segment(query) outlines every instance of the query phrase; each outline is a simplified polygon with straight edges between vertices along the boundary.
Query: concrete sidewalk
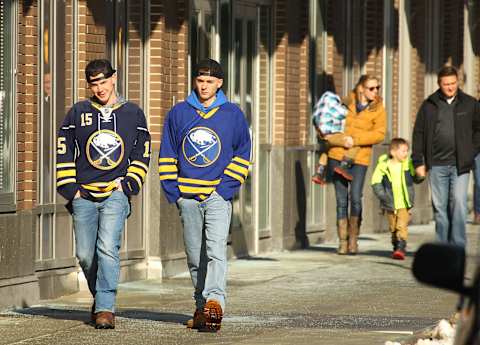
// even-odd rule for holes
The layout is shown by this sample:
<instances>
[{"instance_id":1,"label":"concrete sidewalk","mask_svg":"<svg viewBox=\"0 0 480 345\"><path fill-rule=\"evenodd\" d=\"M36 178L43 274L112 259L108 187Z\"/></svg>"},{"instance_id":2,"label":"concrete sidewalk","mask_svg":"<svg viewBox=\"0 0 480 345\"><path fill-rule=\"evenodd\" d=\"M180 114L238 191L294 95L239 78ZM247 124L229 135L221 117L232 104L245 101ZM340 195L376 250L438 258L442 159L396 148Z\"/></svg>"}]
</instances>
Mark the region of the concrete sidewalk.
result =
<instances>
[{"instance_id":1,"label":"concrete sidewalk","mask_svg":"<svg viewBox=\"0 0 480 345\"><path fill-rule=\"evenodd\" d=\"M44 301L39 305L24 309L0 313L0 344L245 344L313 345L383 344L388 340L401 340L452 315L457 299L454 294L422 286L415 281L410 272L413 251L422 243L433 239L433 224L410 227L409 254L406 261L395 261L390 258L390 234L367 234L361 236L359 256L340 256L335 253L336 243L323 244L301 251L274 253L265 256L231 261L229 265L228 298L226 314L221 331L217 334L201 333L186 329L184 324L193 312L192 290L189 276L185 275L162 281L141 281L121 284L118 295L117 325L115 330L97 330L85 323L88 319L91 300L86 291L54 300ZM469 224L470 252L477 253L478 247L477 228Z\"/></svg>"}]
</instances>

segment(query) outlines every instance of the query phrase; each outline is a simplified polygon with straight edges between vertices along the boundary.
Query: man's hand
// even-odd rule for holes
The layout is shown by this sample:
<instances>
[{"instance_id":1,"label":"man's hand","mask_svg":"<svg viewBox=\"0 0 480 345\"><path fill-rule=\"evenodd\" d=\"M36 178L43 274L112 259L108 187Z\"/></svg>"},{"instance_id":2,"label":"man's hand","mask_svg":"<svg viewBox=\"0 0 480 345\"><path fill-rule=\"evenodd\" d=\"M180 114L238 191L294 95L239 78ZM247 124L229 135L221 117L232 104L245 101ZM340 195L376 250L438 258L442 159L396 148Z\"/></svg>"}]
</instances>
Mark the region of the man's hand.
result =
<instances>
[{"instance_id":1,"label":"man's hand","mask_svg":"<svg viewBox=\"0 0 480 345\"><path fill-rule=\"evenodd\" d=\"M415 170L416 175L420 177L426 177L426 166L424 165L423 165L416 167Z\"/></svg>"},{"instance_id":2,"label":"man's hand","mask_svg":"<svg viewBox=\"0 0 480 345\"><path fill-rule=\"evenodd\" d=\"M81 197L81 195L80 190L77 190L76 195L75 193L74 199L77 199Z\"/></svg>"},{"instance_id":3,"label":"man's hand","mask_svg":"<svg viewBox=\"0 0 480 345\"><path fill-rule=\"evenodd\" d=\"M354 142L352 137L350 136L345 136L344 141L344 147L348 149L354 146Z\"/></svg>"}]
</instances>

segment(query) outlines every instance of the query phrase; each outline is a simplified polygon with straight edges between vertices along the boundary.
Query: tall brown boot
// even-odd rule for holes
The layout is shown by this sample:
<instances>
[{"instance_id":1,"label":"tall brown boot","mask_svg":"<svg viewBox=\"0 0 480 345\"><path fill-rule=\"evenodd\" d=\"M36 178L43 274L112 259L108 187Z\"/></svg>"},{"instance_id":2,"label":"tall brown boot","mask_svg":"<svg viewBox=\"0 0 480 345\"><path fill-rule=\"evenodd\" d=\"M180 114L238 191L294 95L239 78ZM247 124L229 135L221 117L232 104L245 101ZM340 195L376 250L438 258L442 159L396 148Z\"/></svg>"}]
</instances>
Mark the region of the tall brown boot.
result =
<instances>
[{"instance_id":1,"label":"tall brown boot","mask_svg":"<svg viewBox=\"0 0 480 345\"><path fill-rule=\"evenodd\" d=\"M360 227L360 218L355 216L351 216L349 220L348 225L348 253L352 255L353 255L357 254L358 250L358 241L357 243Z\"/></svg>"},{"instance_id":2,"label":"tall brown boot","mask_svg":"<svg viewBox=\"0 0 480 345\"><path fill-rule=\"evenodd\" d=\"M339 247L337 253L340 255L344 255L348 253L348 221L345 217L344 219L341 219L337 220L337 232L339 240Z\"/></svg>"}]
</instances>

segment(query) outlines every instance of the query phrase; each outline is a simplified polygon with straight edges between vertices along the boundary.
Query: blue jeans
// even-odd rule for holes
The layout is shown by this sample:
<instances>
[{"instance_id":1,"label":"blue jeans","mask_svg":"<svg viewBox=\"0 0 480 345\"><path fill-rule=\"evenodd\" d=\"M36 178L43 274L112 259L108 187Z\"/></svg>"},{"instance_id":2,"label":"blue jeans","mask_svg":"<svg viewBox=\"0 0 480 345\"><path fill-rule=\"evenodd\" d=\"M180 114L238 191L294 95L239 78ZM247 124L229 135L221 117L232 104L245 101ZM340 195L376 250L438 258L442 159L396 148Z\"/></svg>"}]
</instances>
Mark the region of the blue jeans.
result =
<instances>
[{"instance_id":1,"label":"blue jeans","mask_svg":"<svg viewBox=\"0 0 480 345\"><path fill-rule=\"evenodd\" d=\"M177 202L183 226L183 234L188 266L194 288L194 297L197 309L203 309L205 302L212 299L219 302L224 312L225 308L227 261L227 244L232 208L231 202L225 200L214 191L207 200L201 202L191 199L182 198Z\"/></svg>"},{"instance_id":2,"label":"blue jeans","mask_svg":"<svg viewBox=\"0 0 480 345\"><path fill-rule=\"evenodd\" d=\"M456 166L432 166L429 173L430 177L429 181L431 190L436 233L437 241L452 243L464 247L466 241L465 234L467 210L467 195L469 180L469 172L458 176Z\"/></svg>"},{"instance_id":3,"label":"blue jeans","mask_svg":"<svg viewBox=\"0 0 480 345\"><path fill-rule=\"evenodd\" d=\"M351 168L347 171L353 176L353 181L349 181L333 171L335 167L340 166L340 161L331 158L328 160L329 172L335 188L336 202L336 210L337 220L349 218L348 208L350 203L350 217L361 217L362 211L362 204L363 188L366 174L368 167L363 165L353 164Z\"/></svg>"},{"instance_id":4,"label":"blue jeans","mask_svg":"<svg viewBox=\"0 0 480 345\"><path fill-rule=\"evenodd\" d=\"M72 203L76 250L76 254L87 281L89 289L95 300L95 312L107 311L114 312L115 300L120 270L119 250L121 245L121 239L125 222L130 210L130 205L127 197L122 191L114 191L111 196L101 202L95 202L80 198L74 199Z\"/></svg>"},{"instance_id":5,"label":"blue jeans","mask_svg":"<svg viewBox=\"0 0 480 345\"><path fill-rule=\"evenodd\" d=\"M473 172L474 180L473 203L473 207L474 211L476 214L480 214L480 153L476 155L474 162L474 168Z\"/></svg>"}]
</instances>

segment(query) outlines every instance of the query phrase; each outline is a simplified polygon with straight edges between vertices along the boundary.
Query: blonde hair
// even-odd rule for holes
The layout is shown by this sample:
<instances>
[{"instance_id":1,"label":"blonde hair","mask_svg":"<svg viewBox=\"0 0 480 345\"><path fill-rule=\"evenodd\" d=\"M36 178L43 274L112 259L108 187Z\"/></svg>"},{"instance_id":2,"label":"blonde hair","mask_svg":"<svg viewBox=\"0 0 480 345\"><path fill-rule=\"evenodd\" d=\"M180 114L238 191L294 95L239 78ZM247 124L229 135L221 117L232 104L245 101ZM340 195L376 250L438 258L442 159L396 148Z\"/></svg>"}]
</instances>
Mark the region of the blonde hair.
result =
<instances>
[{"instance_id":1,"label":"blonde hair","mask_svg":"<svg viewBox=\"0 0 480 345\"><path fill-rule=\"evenodd\" d=\"M372 75L368 74L363 74L365 75L361 75L358 81L355 86L354 91L357 103L359 100L360 102L360 87L364 87L367 82L371 80L374 80L378 82L379 80L378 78Z\"/></svg>"}]
</instances>

